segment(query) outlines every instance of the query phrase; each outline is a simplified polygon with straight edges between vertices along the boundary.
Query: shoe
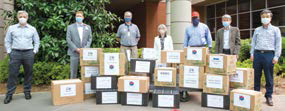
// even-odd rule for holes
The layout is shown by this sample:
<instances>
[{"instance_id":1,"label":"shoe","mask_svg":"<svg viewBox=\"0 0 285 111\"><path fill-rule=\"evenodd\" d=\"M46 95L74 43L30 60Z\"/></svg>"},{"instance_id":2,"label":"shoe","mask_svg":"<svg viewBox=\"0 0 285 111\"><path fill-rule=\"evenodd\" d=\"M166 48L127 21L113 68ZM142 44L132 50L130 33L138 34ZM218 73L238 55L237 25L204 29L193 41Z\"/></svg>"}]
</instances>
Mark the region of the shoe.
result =
<instances>
[{"instance_id":1,"label":"shoe","mask_svg":"<svg viewBox=\"0 0 285 111\"><path fill-rule=\"evenodd\" d=\"M4 104L6 104L10 103L12 99L12 95L6 95L5 99L4 100Z\"/></svg>"},{"instance_id":2,"label":"shoe","mask_svg":"<svg viewBox=\"0 0 285 111\"><path fill-rule=\"evenodd\" d=\"M273 102L271 97L266 97L266 102L269 106L273 106Z\"/></svg>"},{"instance_id":3,"label":"shoe","mask_svg":"<svg viewBox=\"0 0 285 111\"><path fill-rule=\"evenodd\" d=\"M32 97L30 92L26 92L24 93L25 97L26 100L30 100Z\"/></svg>"},{"instance_id":4,"label":"shoe","mask_svg":"<svg viewBox=\"0 0 285 111\"><path fill-rule=\"evenodd\" d=\"M190 96L188 95L187 91L184 91L180 92L180 102L188 102L190 100Z\"/></svg>"}]
</instances>

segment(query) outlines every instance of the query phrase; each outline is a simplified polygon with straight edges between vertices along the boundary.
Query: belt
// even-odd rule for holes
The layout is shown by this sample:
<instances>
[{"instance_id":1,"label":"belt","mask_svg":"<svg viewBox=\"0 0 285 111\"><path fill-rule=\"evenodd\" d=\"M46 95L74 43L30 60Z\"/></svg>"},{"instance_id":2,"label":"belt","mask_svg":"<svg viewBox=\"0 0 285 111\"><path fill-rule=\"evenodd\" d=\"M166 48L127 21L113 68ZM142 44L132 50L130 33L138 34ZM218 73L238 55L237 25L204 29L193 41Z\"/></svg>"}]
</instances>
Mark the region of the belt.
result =
<instances>
[{"instance_id":1,"label":"belt","mask_svg":"<svg viewBox=\"0 0 285 111\"><path fill-rule=\"evenodd\" d=\"M137 45L131 46L122 45L120 46L129 47L135 47Z\"/></svg>"},{"instance_id":2,"label":"belt","mask_svg":"<svg viewBox=\"0 0 285 111\"><path fill-rule=\"evenodd\" d=\"M189 46L192 47L206 47L206 45L198 45L196 46Z\"/></svg>"},{"instance_id":3,"label":"belt","mask_svg":"<svg viewBox=\"0 0 285 111\"><path fill-rule=\"evenodd\" d=\"M13 49L11 50L22 52L30 51L34 49Z\"/></svg>"},{"instance_id":4,"label":"belt","mask_svg":"<svg viewBox=\"0 0 285 111\"><path fill-rule=\"evenodd\" d=\"M275 51L271 50L255 50L255 52L264 53L273 53Z\"/></svg>"}]
</instances>

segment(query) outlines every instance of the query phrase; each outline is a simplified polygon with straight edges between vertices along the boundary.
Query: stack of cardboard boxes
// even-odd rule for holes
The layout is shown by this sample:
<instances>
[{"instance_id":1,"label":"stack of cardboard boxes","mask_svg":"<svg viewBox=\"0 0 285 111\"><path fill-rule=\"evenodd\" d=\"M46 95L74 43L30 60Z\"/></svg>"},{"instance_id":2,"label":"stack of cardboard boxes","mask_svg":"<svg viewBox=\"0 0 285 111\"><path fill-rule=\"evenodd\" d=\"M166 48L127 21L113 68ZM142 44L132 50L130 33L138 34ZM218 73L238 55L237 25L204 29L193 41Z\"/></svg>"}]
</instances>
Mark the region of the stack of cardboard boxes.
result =
<instances>
[{"instance_id":1,"label":"stack of cardboard boxes","mask_svg":"<svg viewBox=\"0 0 285 111\"><path fill-rule=\"evenodd\" d=\"M236 63L237 59L235 55L215 54L210 54L207 56L207 60L206 73L204 79L205 83L203 87L202 100L202 106L204 107L208 107L225 109L229 109L229 101L230 101L229 97L230 87L230 83L229 79L230 75L235 74L236 68Z\"/></svg>"},{"instance_id":2,"label":"stack of cardboard boxes","mask_svg":"<svg viewBox=\"0 0 285 111\"><path fill-rule=\"evenodd\" d=\"M102 49L100 48L83 48L80 53L80 57L81 75L81 79L83 83L84 89L84 97L85 99L89 98L94 97L95 93L95 91L91 89L91 76L97 76L99 73L99 66L100 60L99 55L103 54L102 53Z\"/></svg>"}]
</instances>

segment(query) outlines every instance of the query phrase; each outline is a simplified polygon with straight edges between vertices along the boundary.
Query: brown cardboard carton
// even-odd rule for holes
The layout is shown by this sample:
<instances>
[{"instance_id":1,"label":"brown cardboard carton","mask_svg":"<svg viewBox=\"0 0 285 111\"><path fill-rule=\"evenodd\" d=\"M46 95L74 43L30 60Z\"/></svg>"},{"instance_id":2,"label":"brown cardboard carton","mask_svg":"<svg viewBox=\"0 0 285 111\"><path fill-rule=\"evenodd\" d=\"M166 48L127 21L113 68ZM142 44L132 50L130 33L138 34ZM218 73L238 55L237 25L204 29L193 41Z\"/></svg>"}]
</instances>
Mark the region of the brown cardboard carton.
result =
<instances>
[{"instance_id":1,"label":"brown cardboard carton","mask_svg":"<svg viewBox=\"0 0 285 111\"><path fill-rule=\"evenodd\" d=\"M225 75L208 74L205 74L205 80L204 78L205 83L203 87L203 92L206 93L218 94L223 95L228 95L229 93L230 88L229 87L229 76Z\"/></svg>"},{"instance_id":2,"label":"brown cardboard carton","mask_svg":"<svg viewBox=\"0 0 285 111\"><path fill-rule=\"evenodd\" d=\"M81 75L81 80L84 82L90 82L91 80L91 76L98 76L99 74L99 65L95 65L93 66L81 66L81 73L80 71Z\"/></svg>"},{"instance_id":3,"label":"brown cardboard carton","mask_svg":"<svg viewBox=\"0 0 285 111\"><path fill-rule=\"evenodd\" d=\"M96 91L91 89L91 83L89 82L85 82L84 85L84 92L83 90L84 94L84 99L87 99L95 97L95 93Z\"/></svg>"},{"instance_id":4,"label":"brown cardboard carton","mask_svg":"<svg viewBox=\"0 0 285 111\"><path fill-rule=\"evenodd\" d=\"M236 70L236 74L230 75L230 87L232 88L236 88L234 89L240 88L251 89L253 86L254 76L252 72L254 70L251 68L237 68Z\"/></svg>"},{"instance_id":5,"label":"brown cardboard carton","mask_svg":"<svg viewBox=\"0 0 285 111\"><path fill-rule=\"evenodd\" d=\"M218 54L209 54L207 57L207 63L206 72L209 73L224 75L227 75L235 73L236 67L236 63L237 59L236 55L232 55Z\"/></svg>"},{"instance_id":6,"label":"brown cardboard carton","mask_svg":"<svg viewBox=\"0 0 285 111\"><path fill-rule=\"evenodd\" d=\"M159 67L161 68L157 68L155 69L154 78L154 86L161 86L172 87L176 87L176 68L164 67Z\"/></svg>"},{"instance_id":7,"label":"brown cardboard carton","mask_svg":"<svg viewBox=\"0 0 285 111\"><path fill-rule=\"evenodd\" d=\"M134 92L147 93L149 89L149 77L143 76L121 76L123 77L119 77L118 82L118 91L121 92Z\"/></svg>"},{"instance_id":8,"label":"brown cardboard carton","mask_svg":"<svg viewBox=\"0 0 285 111\"><path fill-rule=\"evenodd\" d=\"M209 52L207 47L190 47L188 48L184 48L185 58L184 64L186 65L193 66L206 66L206 56L208 53Z\"/></svg>"},{"instance_id":9,"label":"brown cardboard carton","mask_svg":"<svg viewBox=\"0 0 285 111\"><path fill-rule=\"evenodd\" d=\"M189 88L198 89L203 89L204 81L204 71L205 73L204 67L194 66L192 66L180 65L179 82L179 87Z\"/></svg>"},{"instance_id":10,"label":"brown cardboard carton","mask_svg":"<svg viewBox=\"0 0 285 111\"><path fill-rule=\"evenodd\" d=\"M83 84L81 80L77 79L71 79L69 80L55 80L51 82L51 89L52 101L53 105L57 105L70 104L76 103L83 102Z\"/></svg>"},{"instance_id":11,"label":"brown cardboard carton","mask_svg":"<svg viewBox=\"0 0 285 111\"><path fill-rule=\"evenodd\" d=\"M156 54L156 50L153 48L142 48L142 54L141 55L143 59L149 59L153 60L157 59L155 52Z\"/></svg>"},{"instance_id":12,"label":"brown cardboard carton","mask_svg":"<svg viewBox=\"0 0 285 111\"><path fill-rule=\"evenodd\" d=\"M102 49L100 48L82 48L80 51L80 64L81 66L88 65L98 65L99 63L99 56L102 52Z\"/></svg>"},{"instance_id":13,"label":"brown cardboard carton","mask_svg":"<svg viewBox=\"0 0 285 111\"><path fill-rule=\"evenodd\" d=\"M99 75L115 75L120 76L125 75L127 70L126 71L127 65L127 59L124 53L104 53L103 55L103 52L100 56L100 60L103 62L100 62L100 71Z\"/></svg>"},{"instance_id":14,"label":"brown cardboard carton","mask_svg":"<svg viewBox=\"0 0 285 111\"><path fill-rule=\"evenodd\" d=\"M170 51L161 51L161 63L183 63L184 61L184 54L183 50L172 50Z\"/></svg>"},{"instance_id":15,"label":"brown cardboard carton","mask_svg":"<svg viewBox=\"0 0 285 111\"><path fill-rule=\"evenodd\" d=\"M261 111L262 99L262 93L257 91L242 89L235 89L231 91L230 96L230 110L233 111Z\"/></svg>"}]
</instances>

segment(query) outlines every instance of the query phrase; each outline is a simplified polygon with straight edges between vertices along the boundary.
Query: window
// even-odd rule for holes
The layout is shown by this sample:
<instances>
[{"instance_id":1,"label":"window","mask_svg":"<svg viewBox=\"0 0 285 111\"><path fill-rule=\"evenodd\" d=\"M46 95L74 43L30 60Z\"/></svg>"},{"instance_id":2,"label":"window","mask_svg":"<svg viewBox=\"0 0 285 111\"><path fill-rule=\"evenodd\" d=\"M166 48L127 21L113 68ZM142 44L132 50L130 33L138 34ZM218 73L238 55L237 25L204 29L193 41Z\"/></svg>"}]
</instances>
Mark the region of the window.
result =
<instances>
[{"instance_id":1,"label":"window","mask_svg":"<svg viewBox=\"0 0 285 111\"><path fill-rule=\"evenodd\" d=\"M222 22L222 18L217 18L216 20L217 26L217 30L223 27Z\"/></svg>"},{"instance_id":2,"label":"window","mask_svg":"<svg viewBox=\"0 0 285 111\"><path fill-rule=\"evenodd\" d=\"M249 30L247 31L240 31L240 35L241 39L251 38L250 37L250 31Z\"/></svg>"},{"instance_id":3,"label":"window","mask_svg":"<svg viewBox=\"0 0 285 111\"><path fill-rule=\"evenodd\" d=\"M285 0L267 0L268 4L268 7L272 7L277 6L285 5Z\"/></svg>"},{"instance_id":4,"label":"window","mask_svg":"<svg viewBox=\"0 0 285 111\"><path fill-rule=\"evenodd\" d=\"M280 8L273 9L271 10L273 14L272 22L271 23L276 26L285 26L285 7L282 7Z\"/></svg>"},{"instance_id":5,"label":"window","mask_svg":"<svg viewBox=\"0 0 285 111\"><path fill-rule=\"evenodd\" d=\"M260 15L261 11L256 11L258 12L253 12L252 15L252 28L256 28L260 26L261 26L261 19Z\"/></svg>"},{"instance_id":6,"label":"window","mask_svg":"<svg viewBox=\"0 0 285 111\"><path fill-rule=\"evenodd\" d=\"M265 7L265 0L252 0L251 6L252 4L252 10L264 9Z\"/></svg>"},{"instance_id":7,"label":"window","mask_svg":"<svg viewBox=\"0 0 285 111\"><path fill-rule=\"evenodd\" d=\"M227 14L236 14L237 12L237 5L236 1L238 0L230 0L225 4L227 4L226 11Z\"/></svg>"},{"instance_id":8,"label":"window","mask_svg":"<svg viewBox=\"0 0 285 111\"><path fill-rule=\"evenodd\" d=\"M239 28L242 29L250 29L250 13L247 13L243 14L239 14Z\"/></svg>"},{"instance_id":9,"label":"window","mask_svg":"<svg viewBox=\"0 0 285 111\"><path fill-rule=\"evenodd\" d=\"M225 13L225 2L223 2L216 5L217 9L216 7L216 13L217 15L215 16L219 17L224 15Z\"/></svg>"},{"instance_id":10,"label":"window","mask_svg":"<svg viewBox=\"0 0 285 111\"><path fill-rule=\"evenodd\" d=\"M207 9L207 18L214 18L215 16L215 5L210 5L212 6L208 6Z\"/></svg>"},{"instance_id":11,"label":"window","mask_svg":"<svg viewBox=\"0 0 285 111\"><path fill-rule=\"evenodd\" d=\"M207 24L211 32L214 32L215 30L215 18L213 19L209 19L207 22Z\"/></svg>"},{"instance_id":12,"label":"window","mask_svg":"<svg viewBox=\"0 0 285 111\"><path fill-rule=\"evenodd\" d=\"M238 4L239 8L238 6L239 12L243 12L250 11L250 0L238 0Z\"/></svg>"},{"instance_id":13,"label":"window","mask_svg":"<svg viewBox=\"0 0 285 111\"><path fill-rule=\"evenodd\" d=\"M231 26L237 27L237 16L236 15L232 15L234 16L230 16L232 17L232 21Z\"/></svg>"}]
</instances>

